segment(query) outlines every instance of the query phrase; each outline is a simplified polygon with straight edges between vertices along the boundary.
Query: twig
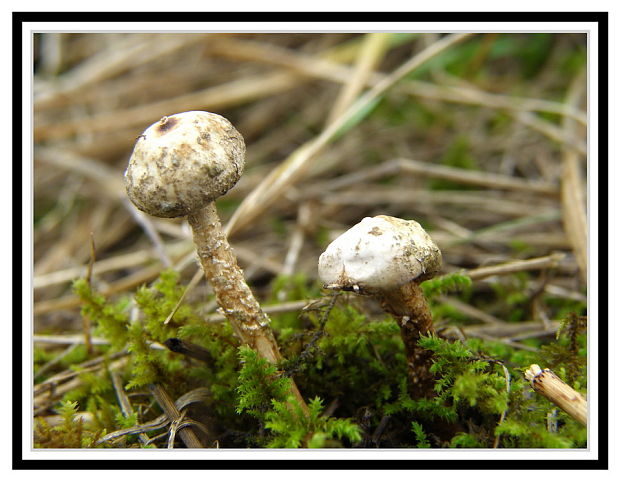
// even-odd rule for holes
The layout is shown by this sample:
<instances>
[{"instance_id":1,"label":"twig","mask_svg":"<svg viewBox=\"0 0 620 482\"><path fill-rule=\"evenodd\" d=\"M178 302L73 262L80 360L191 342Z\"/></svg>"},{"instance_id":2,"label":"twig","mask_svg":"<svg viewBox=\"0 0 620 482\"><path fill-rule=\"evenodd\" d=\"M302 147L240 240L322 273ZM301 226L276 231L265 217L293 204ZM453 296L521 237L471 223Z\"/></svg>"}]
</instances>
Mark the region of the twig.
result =
<instances>
[{"instance_id":1,"label":"twig","mask_svg":"<svg viewBox=\"0 0 620 482\"><path fill-rule=\"evenodd\" d=\"M588 260L587 243L587 224L585 195L583 189L584 184L580 170L578 154L573 150L564 148L563 153L561 183L561 189L564 225L566 234L571 243L579 269L582 281L587 283L587 264ZM584 72L573 81L569 90L568 105L576 105L585 89ZM566 137L577 137L577 132L575 122L569 119L564 119L563 130ZM585 156L585 151L579 153Z\"/></svg>"},{"instance_id":2,"label":"twig","mask_svg":"<svg viewBox=\"0 0 620 482\"><path fill-rule=\"evenodd\" d=\"M302 310L310 304L314 302L320 300L301 300L295 301L286 302L275 305L263 306L263 311L268 314L274 314L290 312L295 311ZM219 313L214 313L208 316L208 322L221 322L225 320L225 316Z\"/></svg>"},{"instance_id":3,"label":"twig","mask_svg":"<svg viewBox=\"0 0 620 482\"><path fill-rule=\"evenodd\" d=\"M142 250L137 250L127 254L119 255L95 262L92 268L92 274L99 275L118 270L126 270L154 260L156 256L154 249L144 249ZM60 284L69 282L84 275L87 266L80 266L34 276L33 282L33 288L37 290ZM191 248L191 244L187 240L167 245L169 255L176 259ZM196 256L191 253L192 259Z\"/></svg>"},{"instance_id":4,"label":"twig","mask_svg":"<svg viewBox=\"0 0 620 482\"><path fill-rule=\"evenodd\" d=\"M535 391L539 393L583 425L587 425L587 402L585 398L571 387L564 382L548 368L541 370L540 366L533 363L525 373L525 377L531 384Z\"/></svg>"},{"instance_id":5,"label":"twig","mask_svg":"<svg viewBox=\"0 0 620 482\"><path fill-rule=\"evenodd\" d=\"M581 141L568 136L559 128L549 122L542 120L529 112L519 112L513 115L521 123L531 128L540 132L551 139L561 144L564 148L568 148L581 155L587 155L587 149L585 143Z\"/></svg>"},{"instance_id":6,"label":"twig","mask_svg":"<svg viewBox=\"0 0 620 482\"><path fill-rule=\"evenodd\" d=\"M560 325L560 321L554 321L550 323L549 331L542 331L546 329L543 323L539 321L523 321L518 323L510 322L488 323L462 326L461 329L468 334L471 332L481 333L485 335L499 339L505 338L514 341L518 339L534 337L542 334L546 335L557 332Z\"/></svg>"},{"instance_id":7,"label":"twig","mask_svg":"<svg viewBox=\"0 0 620 482\"><path fill-rule=\"evenodd\" d=\"M499 319L493 316L482 310L476 308L458 299L453 297L443 296L439 296L438 299L441 302L452 306L464 314L478 320L482 321L487 324L494 324L503 323Z\"/></svg>"},{"instance_id":8,"label":"twig","mask_svg":"<svg viewBox=\"0 0 620 482\"><path fill-rule=\"evenodd\" d=\"M95 366L82 369L78 372L63 373L62 376L58 376L52 377L48 380L34 387L34 398L33 402L34 408L34 415L37 415L47 410L52 404L66 393L80 386L83 382L81 379L77 378L80 374L89 371L101 370L101 366ZM122 359L109 364L108 368L111 370L117 370L123 367L126 363L126 359ZM61 380L68 380L61 384Z\"/></svg>"},{"instance_id":9,"label":"twig","mask_svg":"<svg viewBox=\"0 0 620 482\"><path fill-rule=\"evenodd\" d=\"M487 278L493 276L504 275L522 271L544 269L554 267L566 256L561 253L554 253L550 255L526 260L514 261L502 264L468 270L463 272L473 280L477 280Z\"/></svg>"},{"instance_id":10,"label":"twig","mask_svg":"<svg viewBox=\"0 0 620 482\"><path fill-rule=\"evenodd\" d=\"M97 440L97 445L109 442L117 438L129 435L140 434L140 438L144 445L152 443L153 439L149 438L145 433L151 431L160 429L171 423L165 414L161 414L159 417L147 423L124 429L112 432Z\"/></svg>"},{"instance_id":11,"label":"twig","mask_svg":"<svg viewBox=\"0 0 620 482\"><path fill-rule=\"evenodd\" d=\"M326 125L328 125L339 117L352 103L368 82L374 72L376 66L384 55L389 45L389 38L391 34L387 33L366 33L361 45L354 69L348 81L343 86L332 108L327 120Z\"/></svg>"},{"instance_id":12,"label":"twig","mask_svg":"<svg viewBox=\"0 0 620 482\"><path fill-rule=\"evenodd\" d=\"M133 409L125 391L123 385L121 377L118 372L114 371L110 373L114 389L122 412L125 417L130 417L133 413ZM144 446L148 443L149 437L144 433L140 433L139 437Z\"/></svg>"},{"instance_id":13,"label":"twig","mask_svg":"<svg viewBox=\"0 0 620 482\"><path fill-rule=\"evenodd\" d=\"M84 362L77 367L79 371L73 370L66 370L53 376L42 382L34 386L33 394L36 395L51 390L53 386L55 386L84 372L99 369L100 365L108 361L114 360L122 357L127 356L128 352L124 351L125 352L119 352L104 356L97 357ZM77 341L82 341L81 336L77 335L68 340L62 342L66 344L73 344ZM43 340L42 342L46 343L54 340L57 337L54 337L50 340Z\"/></svg>"},{"instance_id":14,"label":"twig","mask_svg":"<svg viewBox=\"0 0 620 482\"><path fill-rule=\"evenodd\" d=\"M160 384L153 384L149 387L151 392L158 404L172 423L181 421L182 416L180 412L175 405L171 398ZM189 448L204 448L200 441L191 427L187 426L183 427L179 427L178 432L184 444Z\"/></svg>"},{"instance_id":15,"label":"twig","mask_svg":"<svg viewBox=\"0 0 620 482\"><path fill-rule=\"evenodd\" d=\"M371 442L376 445L375 446L379 447L379 443L382 435L386 428L391 418L391 415L384 415L373 433L371 438Z\"/></svg>"},{"instance_id":16,"label":"twig","mask_svg":"<svg viewBox=\"0 0 620 482\"><path fill-rule=\"evenodd\" d=\"M528 345L512 341L509 339L504 338L500 338L493 336L488 335L482 332L470 329L464 330L460 330L463 334L466 332L468 336L472 336L486 340L502 343L517 349L524 350L532 352L538 352L539 349Z\"/></svg>"},{"instance_id":17,"label":"twig","mask_svg":"<svg viewBox=\"0 0 620 482\"><path fill-rule=\"evenodd\" d=\"M152 431L162 428L171 423L165 412L155 419L143 424L109 433L97 441L98 445L115 439L124 436ZM180 397L174 402L177 409L182 410L190 404L205 401L209 393L206 388L199 388L186 393ZM197 422L191 421L195 425L209 437L209 434L205 426ZM152 444L159 436L151 438L145 437L145 444ZM165 436L165 433L160 436Z\"/></svg>"},{"instance_id":18,"label":"twig","mask_svg":"<svg viewBox=\"0 0 620 482\"><path fill-rule=\"evenodd\" d=\"M71 343L68 347L52 359L47 362L34 374L34 379L38 378L48 371L61 360L72 351L75 347L80 344L75 343Z\"/></svg>"},{"instance_id":19,"label":"twig","mask_svg":"<svg viewBox=\"0 0 620 482\"><path fill-rule=\"evenodd\" d=\"M466 205L476 209L471 214L495 213L512 216L522 216L527 206L524 206L524 200L513 200L497 191L437 191L404 189L384 188L368 185L364 185L348 190L338 190L322 193L321 188L314 187L303 193L303 198L319 198L323 205L346 205L373 206L389 204L403 204L409 206L415 204L421 212L426 212L435 205L444 204L460 206ZM555 205L542 205L553 210ZM537 205L535 210L539 210L541 206Z\"/></svg>"},{"instance_id":20,"label":"twig","mask_svg":"<svg viewBox=\"0 0 620 482\"><path fill-rule=\"evenodd\" d=\"M161 265L158 264L154 266L148 266L118 281L113 285L101 290L100 293L104 296L109 296L113 294L120 293L146 282L158 276L162 270ZM81 302L79 297L75 295L68 295L63 297L54 299L40 301L35 303L32 311L36 315L64 309L73 308L79 306Z\"/></svg>"},{"instance_id":21,"label":"twig","mask_svg":"<svg viewBox=\"0 0 620 482\"><path fill-rule=\"evenodd\" d=\"M528 191L553 196L558 196L558 187L553 184L542 181L535 181L518 178L513 176L509 176L487 172L477 171L421 162L409 159L397 159L396 162L401 171L454 181L463 184L483 186L495 189L504 189L522 191Z\"/></svg>"},{"instance_id":22,"label":"twig","mask_svg":"<svg viewBox=\"0 0 620 482\"><path fill-rule=\"evenodd\" d=\"M363 182L401 173L407 173L449 180L469 185L475 185L495 189L502 189L520 191L524 190L555 197L559 195L558 185L542 181L534 181L523 179L518 177L446 166L404 158L398 158L385 161L377 166L360 170L339 177L333 180L321 183L316 189L317 193L328 191L339 191L346 187L353 185L358 185Z\"/></svg>"},{"instance_id":23,"label":"twig","mask_svg":"<svg viewBox=\"0 0 620 482\"><path fill-rule=\"evenodd\" d=\"M277 72L258 77L237 79L221 85L159 101L130 107L123 110L115 110L96 114L90 117L80 118L54 124L41 125L35 126L34 133L37 141L61 139L75 134L79 128L92 134L113 132L123 128L135 128L135 136L139 133L140 127L173 112L179 112L200 109L208 106L209 110L217 111L237 104L244 103L289 89L298 84L298 77L285 72Z\"/></svg>"}]
</instances>

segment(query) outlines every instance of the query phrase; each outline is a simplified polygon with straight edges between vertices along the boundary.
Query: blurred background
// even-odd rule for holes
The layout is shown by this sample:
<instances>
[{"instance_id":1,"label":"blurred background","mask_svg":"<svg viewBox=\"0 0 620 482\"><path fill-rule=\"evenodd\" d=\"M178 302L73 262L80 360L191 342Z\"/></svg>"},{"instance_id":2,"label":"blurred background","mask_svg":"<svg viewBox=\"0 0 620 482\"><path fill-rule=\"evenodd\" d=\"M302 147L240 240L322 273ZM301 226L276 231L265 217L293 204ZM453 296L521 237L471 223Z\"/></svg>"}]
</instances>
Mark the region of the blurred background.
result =
<instances>
[{"instance_id":1,"label":"blurred background","mask_svg":"<svg viewBox=\"0 0 620 482\"><path fill-rule=\"evenodd\" d=\"M186 284L197 271L190 234L183 219L155 219L137 212L125 197L123 174L134 143L143 130L162 116L190 110L206 110L226 116L246 138L248 163L240 183L216 204L242 268L257 295L263 297L276 277L301 276L308 283L315 283L317 258L331 240L366 216L384 214L420 221L443 251L445 272L484 267L515 260L542 259L539 269L531 275L511 276L476 285L453 319L489 317L493 320L534 321L553 334L556 320L568 311L585 312L586 224L587 43L585 33L490 33L465 35L426 33L325 33L247 34L47 33L34 36L34 306L36 335L77 334L82 330L78 299L71 291L71 280L88 275L97 289L107 295L125 294L157 277L164 267L177 268ZM208 289L203 280L191 295L202 298Z\"/></svg>"}]
</instances>

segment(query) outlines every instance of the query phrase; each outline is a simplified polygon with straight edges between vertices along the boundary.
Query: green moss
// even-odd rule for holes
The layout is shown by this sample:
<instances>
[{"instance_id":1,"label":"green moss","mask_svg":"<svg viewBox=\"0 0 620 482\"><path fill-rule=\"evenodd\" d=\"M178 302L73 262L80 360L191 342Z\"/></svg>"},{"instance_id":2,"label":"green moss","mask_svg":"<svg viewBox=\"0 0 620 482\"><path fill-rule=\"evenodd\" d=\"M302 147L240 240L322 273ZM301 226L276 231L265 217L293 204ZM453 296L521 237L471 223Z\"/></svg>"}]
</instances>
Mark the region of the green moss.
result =
<instances>
[{"instance_id":1,"label":"green moss","mask_svg":"<svg viewBox=\"0 0 620 482\"><path fill-rule=\"evenodd\" d=\"M78 410L78 404L74 401L64 401L59 404L57 410L62 419L61 423L56 426L52 426L42 418L35 419L34 426L34 448L92 448L96 439L100 436L100 432L93 432L85 429L81 417L76 417Z\"/></svg>"},{"instance_id":2,"label":"green moss","mask_svg":"<svg viewBox=\"0 0 620 482\"><path fill-rule=\"evenodd\" d=\"M431 444L429 442L426 434L421 424L415 421L411 421L411 429L416 439L416 448L431 448Z\"/></svg>"},{"instance_id":3,"label":"green moss","mask_svg":"<svg viewBox=\"0 0 620 482\"><path fill-rule=\"evenodd\" d=\"M456 272L427 280L421 283L421 287L423 290L425 297L430 300L439 295L454 291L463 291L468 290L471 286L471 279L467 276L459 272Z\"/></svg>"},{"instance_id":4,"label":"green moss","mask_svg":"<svg viewBox=\"0 0 620 482\"><path fill-rule=\"evenodd\" d=\"M276 367L258 356L254 351L246 347L241 347L239 351L242 367L239 374L237 413L247 412L252 415L271 432L262 442L271 448L296 448L300 447L317 448L340 445L339 440L346 439L353 443L361 440L359 428L349 420L322 416L323 408L321 399L316 397L308 402L309 414L304 413L297 401L290 395L291 379L279 376Z\"/></svg>"},{"instance_id":5,"label":"green moss","mask_svg":"<svg viewBox=\"0 0 620 482\"><path fill-rule=\"evenodd\" d=\"M503 343L474 339L454 342L434 336L421 338L420 344L432 353L437 395L429 399L412 399L408 393L406 361L398 323L386 315L372 317L352 304L358 297L351 295L330 295L303 312L273 315L273 327L285 359L278 367L265 362L246 346L240 346L228 323L206 323L197 313L198 307L182 304L168 325L162 323L178 302L184 290L176 273L167 271L152 284L138 289L134 299L140 315L129 319L130 302L108 300L91 290L85 282L76 282L75 289L83 299L83 312L116 349L129 348L130 354L124 375L129 392L154 382L163 383L174 398L198 386L210 388L206 410L215 421L220 447L364 447L371 446L426 447L584 447L587 432L543 398L535 396L521 373L532 363L545 364L577 388L586 388L586 357L585 322L580 313L566 319L558 339L541 348L539 353L516 349ZM107 373L80 373L81 386L64 397L94 414L88 437L80 439L79 444L94 443L94 434L113 431L137 423L134 417L125 418L120 414ZM458 292L465 297L471 296L471 280L462 274L455 273L424 282L422 288L431 301L433 312L451 323L463 316L436 300L441 293ZM319 286L300 276L274 278L266 304L289 300L321 298ZM528 276L515 276L495 288L495 295L509 313L526 307L528 300L524 294ZM199 362L166 350L154 349L153 342L161 343L173 336L201 345L213 357L210 363ZM291 375L308 402L308 414L289 395ZM371 437L381 422L385 428L384 439ZM558 430L549 433L547 422L552 413ZM125 444L140 446L136 435L126 438ZM333 405L330 416L324 415L325 404ZM50 429L40 429L50 444ZM40 352L38 359L42 362L49 358ZM83 354L75 353L74 361L79 362Z\"/></svg>"}]
</instances>

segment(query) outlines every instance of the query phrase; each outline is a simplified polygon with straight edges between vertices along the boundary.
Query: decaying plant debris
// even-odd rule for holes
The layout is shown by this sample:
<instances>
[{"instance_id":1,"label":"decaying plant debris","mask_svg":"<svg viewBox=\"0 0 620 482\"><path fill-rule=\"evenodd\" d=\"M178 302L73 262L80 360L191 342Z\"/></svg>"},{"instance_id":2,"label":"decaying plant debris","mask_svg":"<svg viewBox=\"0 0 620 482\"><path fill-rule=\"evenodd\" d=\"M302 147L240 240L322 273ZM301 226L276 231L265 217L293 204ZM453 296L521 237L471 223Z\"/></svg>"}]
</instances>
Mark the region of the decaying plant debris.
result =
<instances>
[{"instance_id":1,"label":"decaying plant debris","mask_svg":"<svg viewBox=\"0 0 620 482\"><path fill-rule=\"evenodd\" d=\"M534 363L548 367L585 395L586 235L586 38L580 34L242 34L50 33L36 35L34 58L34 313L36 446L182 446L189 436L193 447L301 446L306 447L440 447L585 446L585 430L533 393L520 370ZM230 240L252 290L274 321L274 329L289 364L277 368L294 377L311 413L288 414L279 397L287 388L229 333L196 263L190 232L182 219L157 219L137 211L126 198L122 176L135 141L144 129L167 114L202 109L226 116L246 139L247 159L243 178L217 205ZM365 217L381 214L415 220L423 225L443 252L443 274L464 276L428 286L438 336L424 346L437 354L437 380L452 380L432 410L405 400L398 373L374 384L358 370L399 367L398 333L375 302L350 296L333 297L317 281L317 259L329 242ZM135 291L160 282L150 303L170 303L161 325L176 338L179 319L200 320L218 329L219 342L231 345L229 373L218 372L222 380L240 380L230 393L205 392L199 377L205 360L193 358L189 336L184 354L167 350L162 340L144 339L144 349L197 371L177 384L160 373L155 383L129 387L132 351L112 346L98 329L98 321L80 312L85 297L103 295L106 303L128 300L121 310L132 324L144 316L132 301ZM252 403L251 381L263 376L273 407ZM306 432L296 440L287 430L305 416ZM231 401L230 413L214 407L214 399ZM349 317L354 346L342 324ZM536 427L526 437L519 423ZM78 278L86 282L81 292L72 286ZM497 401L495 407L483 406L484 397ZM467 360L472 364L464 370L456 360ZM179 415L167 421L161 410ZM482 387L492 387L494 395L482 394ZM336 386L348 377L351 386Z\"/></svg>"}]
</instances>

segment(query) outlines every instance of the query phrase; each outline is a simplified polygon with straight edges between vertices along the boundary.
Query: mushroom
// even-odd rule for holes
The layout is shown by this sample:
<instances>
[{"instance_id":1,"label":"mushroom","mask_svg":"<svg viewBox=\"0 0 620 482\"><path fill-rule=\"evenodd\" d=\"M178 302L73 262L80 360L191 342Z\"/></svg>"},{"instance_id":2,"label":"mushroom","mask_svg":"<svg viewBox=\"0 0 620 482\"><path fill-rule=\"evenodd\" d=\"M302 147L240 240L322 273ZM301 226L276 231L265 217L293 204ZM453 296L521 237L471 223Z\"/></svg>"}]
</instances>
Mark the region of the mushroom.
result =
<instances>
[{"instance_id":1,"label":"mushroom","mask_svg":"<svg viewBox=\"0 0 620 482\"><path fill-rule=\"evenodd\" d=\"M186 216L192 231L197 253L207 278L213 288L218 304L242 342L256 350L260 356L272 363L278 363L282 358L270 326L270 321L251 292L224 233L214 203L215 199L227 193L239 180L245 164L245 144L242 136L227 119L219 115L201 111L191 111L164 117L149 127L138 137L125 174L125 183L128 196L137 208L153 216L168 218ZM306 406L293 381L293 393L305 410Z\"/></svg>"},{"instance_id":2,"label":"mushroom","mask_svg":"<svg viewBox=\"0 0 620 482\"><path fill-rule=\"evenodd\" d=\"M333 241L319 258L318 273L326 289L352 291L359 294L372 296L379 301L384 309L398 320L406 352L411 393L416 399L432 395L435 380L430 370L432 363L430 352L417 345L421 336L434 333L433 322L429 306L419 285L423 281L432 277L440 271L442 262L441 252L418 222L411 220L404 220L389 216L381 215L365 218Z\"/></svg>"}]
</instances>

